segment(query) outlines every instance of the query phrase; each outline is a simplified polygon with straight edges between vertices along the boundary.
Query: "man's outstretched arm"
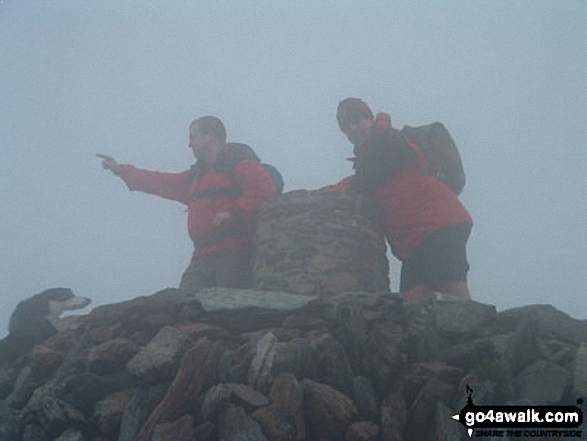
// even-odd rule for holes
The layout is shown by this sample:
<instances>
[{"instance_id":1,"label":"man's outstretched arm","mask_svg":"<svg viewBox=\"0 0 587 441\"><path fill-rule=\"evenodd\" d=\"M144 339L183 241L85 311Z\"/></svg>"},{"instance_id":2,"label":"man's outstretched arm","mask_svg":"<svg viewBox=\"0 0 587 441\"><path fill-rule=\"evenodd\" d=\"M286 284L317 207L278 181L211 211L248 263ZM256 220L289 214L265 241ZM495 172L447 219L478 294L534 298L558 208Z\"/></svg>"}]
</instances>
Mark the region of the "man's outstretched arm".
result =
<instances>
[{"instance_id":1,"label":"man's outstretched arm","mask_svg":"<svg viewBox=\"0 0 587 441\"><path fill-rule=\"evenodd\" d=\"M120 177L131 191L140 191L152 194L168 199L174 200L187 205L189 202L191 182L187 171L179 173L165 173L140 169L128 164L119 164L112 156L101 154L96 154L96 156L102 159L102 168L109 170L115 175Z\"/></svg>"}]
</instances>

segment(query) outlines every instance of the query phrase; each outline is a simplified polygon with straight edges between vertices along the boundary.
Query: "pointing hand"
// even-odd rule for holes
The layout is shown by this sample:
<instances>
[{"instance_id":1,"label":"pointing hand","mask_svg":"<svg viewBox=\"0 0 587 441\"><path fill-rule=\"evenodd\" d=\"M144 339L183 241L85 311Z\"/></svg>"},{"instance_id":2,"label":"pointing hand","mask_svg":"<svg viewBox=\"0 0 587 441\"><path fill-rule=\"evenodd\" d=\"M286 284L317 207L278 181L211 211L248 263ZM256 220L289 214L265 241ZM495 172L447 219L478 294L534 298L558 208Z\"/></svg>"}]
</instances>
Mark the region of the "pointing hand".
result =
<instances>
[{"instance_id":1,"label":"pointing hand","mask_svg":"<svg viewBox=\"0 0 587 441\"><path fill-rule=\"evenodd\" d=\"M107 155L101 154L96 154L96 156L102 159L102 167L107 170L111 170L110 171L117 176L119 176L121 172L121 167L119 163L112 157Z\"/></svg>"}]
</instances>

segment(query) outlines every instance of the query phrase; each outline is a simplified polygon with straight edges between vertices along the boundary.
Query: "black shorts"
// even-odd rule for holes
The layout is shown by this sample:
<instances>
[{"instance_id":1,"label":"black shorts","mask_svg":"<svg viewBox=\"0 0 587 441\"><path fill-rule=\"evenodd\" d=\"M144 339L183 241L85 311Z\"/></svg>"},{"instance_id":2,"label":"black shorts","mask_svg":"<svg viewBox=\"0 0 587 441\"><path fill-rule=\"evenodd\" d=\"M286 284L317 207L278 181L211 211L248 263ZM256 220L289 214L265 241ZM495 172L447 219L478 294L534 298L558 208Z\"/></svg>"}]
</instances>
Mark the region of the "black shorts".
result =
<instances>
[{"instance_id":1,"label":"black shorts","mask_svg":"<svg viewBox=\"0 0 587 441\"><path fill-rule=\"evenodd\" d=\"M472 224L458 224L441 229L423 242L416 249L402 264L400 280L400 292L403 293L411 287L421 284L427 284L437 290L440 283L448 281L466 281L469 266L466 255L466 244L472 228Z\"/></svg>"}]
</instances>

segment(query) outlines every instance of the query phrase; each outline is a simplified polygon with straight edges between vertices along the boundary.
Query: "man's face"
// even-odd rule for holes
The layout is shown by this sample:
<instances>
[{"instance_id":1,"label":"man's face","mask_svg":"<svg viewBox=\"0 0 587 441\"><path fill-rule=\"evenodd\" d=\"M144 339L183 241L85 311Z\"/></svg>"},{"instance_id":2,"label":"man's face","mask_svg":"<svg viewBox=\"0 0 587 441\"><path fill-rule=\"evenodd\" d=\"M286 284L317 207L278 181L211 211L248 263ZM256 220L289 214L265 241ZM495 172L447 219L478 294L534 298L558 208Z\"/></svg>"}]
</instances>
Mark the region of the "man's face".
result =
<instances>
[{"instance_id":1,"label":"man's face","mask_svg":"<svg viewBox=\"0 0 587 441\"><path fill-rule=\"evenodd\" d=\"M343 130L343 132L354 146L360 147L366 142L370 135L373 127L374 123L373 119L368 119L364 118L357 121L351 122L347 124Z\"/></svg>"},{"instance_id":2,"label":"man's face","mask_svg":"<svg viewBox=\"0 0 587 441\"><path fill-rule=\"evenodd\" d=\"M211 140L212 138L210 134L206 134L201 132L197 124L196 124L190 129L189 140L189 146L192 150L194 157L205 162L209 159L211 147Z\"/></svg>"}]
</instances>

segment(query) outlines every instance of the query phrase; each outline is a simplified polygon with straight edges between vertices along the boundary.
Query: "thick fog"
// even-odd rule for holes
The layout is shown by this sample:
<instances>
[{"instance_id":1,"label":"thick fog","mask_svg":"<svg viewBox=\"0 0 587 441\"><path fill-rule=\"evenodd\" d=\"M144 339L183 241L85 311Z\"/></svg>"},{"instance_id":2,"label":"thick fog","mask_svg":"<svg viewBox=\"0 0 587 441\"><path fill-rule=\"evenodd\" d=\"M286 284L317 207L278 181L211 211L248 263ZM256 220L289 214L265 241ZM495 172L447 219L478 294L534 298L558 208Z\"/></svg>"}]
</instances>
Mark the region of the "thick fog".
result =
<instances>
[{"instance_id":1,"label":"thick fog","mask_svg":"<svg viewBox=\"0 0 587 441\"><path fill-rule=\"evenodd\" d=\"M175 2L92 0L31 1L1 0L0 15L0 336L6 332L10 314L18 302L49 287L70 287L76 294L93 298L93 306L125 300L176 285L190 258L191 244L187 234L185 208L177 203L127 190L122 181L102 169L94 153L105 153L143 168L171 171L186 170L194 160L188 146L188 124L196 117L213 113L226 123L229 140L250 143L262 158L282 170L287 189L314 189L336 182L351 172L351 147L334 120L337 102L348 96L363 97L375 111L389 111L396 127L442 121L451 132L461 151L468 180L461 198L476 221L468 247L470 265L469 283L473 299L496 305L499 310L528 304L549 303L577 318L587 318L587 202L587 4L584 0L398 1L249 2L180 0ZM399 262L392 260L392 289L397 290Z\"/></svg>"}]
</instances>

